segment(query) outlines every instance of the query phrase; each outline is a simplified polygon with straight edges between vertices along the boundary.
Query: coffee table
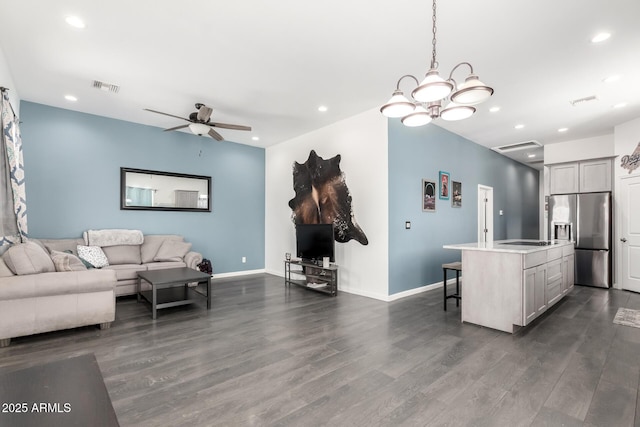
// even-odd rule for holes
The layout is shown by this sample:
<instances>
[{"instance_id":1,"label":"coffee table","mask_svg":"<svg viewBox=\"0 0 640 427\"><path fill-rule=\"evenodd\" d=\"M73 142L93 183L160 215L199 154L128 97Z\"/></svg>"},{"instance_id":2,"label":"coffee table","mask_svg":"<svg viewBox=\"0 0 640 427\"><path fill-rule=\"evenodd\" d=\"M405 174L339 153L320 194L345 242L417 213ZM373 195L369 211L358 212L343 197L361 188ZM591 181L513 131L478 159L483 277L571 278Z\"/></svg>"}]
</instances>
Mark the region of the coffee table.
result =
<instances>
[{"instance_id":1,"label":"coffee table","mask_svg":"<svg viewBox=\"0 0 640 427\"><path fill-rule=\"evenodd\" d=\"M156 320L157 314L157 310L161 309L195 303L197 296L202 296L207 298L207 309L211 309L211 275L186 267L178 268L143 271L138 273L137 294L138 303L144 299L151 303L152 313L152 318ZM205 295L197 290L197 286L189 288L188 284L193 282L202 283L206 283L207 291ZM148 282L151 286L151 290L142 290L142 280Z\"/></svg>"}]
</instances>

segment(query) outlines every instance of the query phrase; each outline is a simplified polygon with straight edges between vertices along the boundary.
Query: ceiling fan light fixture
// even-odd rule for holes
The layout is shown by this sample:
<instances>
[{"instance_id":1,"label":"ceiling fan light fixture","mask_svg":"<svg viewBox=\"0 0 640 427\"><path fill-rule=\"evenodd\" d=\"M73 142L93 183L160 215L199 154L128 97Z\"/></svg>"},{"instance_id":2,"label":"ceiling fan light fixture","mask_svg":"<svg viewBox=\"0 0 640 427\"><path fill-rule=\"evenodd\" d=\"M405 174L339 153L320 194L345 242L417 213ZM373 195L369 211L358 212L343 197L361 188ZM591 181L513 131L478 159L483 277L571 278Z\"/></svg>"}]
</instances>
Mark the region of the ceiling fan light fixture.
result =
<instances>
[{"instance_id":1,"label":"ceiling fan light fixture","mask_svg":"<svg viewBox=\"0 0 640 427\"><path fill-rule=\"evenodd\" d=\"M478 78L478 76L472 73L466 79L455 92L451 94L451 100L457 104L462 105L476 105L486 100L493 94L494 90L483 83Z\"/></svg>"},{"instance_id":2,"label":"ceiling fan light fixture","mask_svg":"<svg viewBox=\"0 0 640 427\"><path fill-rule=\"evenodd\" d=\"M399 90L395 90L392 95L391 99L387 103L381 107L380 112L387 117L394 118L403 117L411 113L414 109L414 103L410 102L403 94L403 92Z\"/></svg>"},{"instance_id":3,"label":"ceiling fan light fixture","mask_svg":"<svg viewBox=\"0 0 640 427\"><path fill-rule=\"evenodd\" d=\"M208 125L200 123L192 123L188 125L189 129L195 134L200 136L207 135L209 131L210 127Z\"/></svg>"}]
</instances>

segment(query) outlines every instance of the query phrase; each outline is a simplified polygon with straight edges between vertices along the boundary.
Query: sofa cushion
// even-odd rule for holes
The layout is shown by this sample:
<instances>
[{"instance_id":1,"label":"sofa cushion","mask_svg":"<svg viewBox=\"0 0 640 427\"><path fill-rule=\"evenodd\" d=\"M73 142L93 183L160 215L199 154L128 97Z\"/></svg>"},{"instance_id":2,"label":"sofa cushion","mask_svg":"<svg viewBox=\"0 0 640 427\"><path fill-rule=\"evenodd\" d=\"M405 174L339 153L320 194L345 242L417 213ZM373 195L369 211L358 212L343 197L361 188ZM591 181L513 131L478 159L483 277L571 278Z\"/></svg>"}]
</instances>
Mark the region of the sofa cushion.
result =
<instances>
[{"instance_id":1,"label":"sofa cushion","mask_svg":"<svg viewBox=\"0 0 640 427\"><path fill-rule=\"evenodd\" d=\"M62 273L56 272L43 273L39 275L35 275L15 276L1 279L4 283L0 288L0 300L35 298L55 295L78 294L106 291L115 289L116 279L114 272L105 270L97 270L93 270L75 271ZM6 282L7 286L3 286Z\"/></svg>"},{"instance_id":2,"label":"sofa cushion","mask_svg":"<svg viewBox=\"0 0 640 427\"><path fill-rule=\"evenodd\" d=\"M14 275L14 274L8 267L4 261L4 260L1 256L0 259L0 277L9 277Z\"/></svg>"},{"instance_id":3,"label":"sofa cushion","mask_svg":"<svg viewBox=\"0 0 640 427\"><path fill-rule=\"evenodd\" d=\"M141 264L141 258L140 245L116 245L114 246L102 247L102 249L108 259L109 265L130 264Z\"/></svg>"},{"instance_id":4,"label":"sofa cushion","mask_svg":"<svg viewBox=\"0 0 640 427\"><path fill-rule=\"evenodd\" d=\"M118 281L136 279L137 281L138 273L139 272L148 270L145 265L137 264L120 264L118 265L110 265L103 268L103 269L115 271L116 277Z\"/></svg>"},{"instance_id":5,"label":"sofa cushion","mask_svg":"<svg viewBox=\"0 0 640 427\"><path fill-rule=\"evenodd\" d=\"M47 272L55 272L55 267L49 255L41 246L33 242L26 242L10 247L3 256L3 258L7 266L14 274L21 275L35 274Z\"/></svg>"},{"instance_id":6,"label":"sofa cushion","mask_svg":"<svg viewBox=\"0 0 640 427\"><path fill-rule=\"evenodd\" d=\"M170 261L168 262L155 262L146 264L148 270L150 271L163 269L174 268L179 268L188 266L183 262L181 261Z\"/></svg>"},{"instance_id":7,"label":"sofa cushion","mask_svg":"<svg viewBox=\"0 0 640 427\"><path fill-rule=\"evenodd\" d=\"M90 263L93 267L100 268L110 265L105 254L99 246L89 246L77 245L77 251L79 258Z\"/></svg>"},{"instance_id":8,"label":"sofa cushion","mask_svg":"<svg viewBox=\"0 0 640 427\"><path fill-rule=\"evenodd\" d=\"M140 248L141 252L141 259L142 263L149 263L154 262L154 259L160 247L165 240L169 240L184 241L183 237L179 235L144 235L144 241Z\"/></svg>"},{"instance_id":9,"label":"sofa cushion","mask_svg":"<svg viewBox=\"0 0 640 427\"><path fill-rule=\"evenodd\" d=\"M76 256L70 253L68 253L52 250L51 253L51 258L54 264L56 271L60 272L67 271L80 271L88 269L81 260Z\"/></svg>"},{"instance_id":10,"label":"sofa cushion","mask_svg":"<svg viewBox=\"0 0 640 427\"><path fill-rule=\"evenodd\" d=\"M184 242L173 240L165 240L161 245L157 253L154 258L154 261L158 262L167 261L182 261L185 255L191 248L192 244Z\"/></svg>"},{"instance_id":11,"label":"sofa cushion","mask_svg":"<svg viewBox=\"0 0 640 427\"><path fill-rule=\"evenodd\" d=\"M75 255L77 255L77 245L84 245L83 239L74 239L36 239L45 246L49 253L53 250L63 252L67 252L69 251Z\"/></svg>"}]
</instances>

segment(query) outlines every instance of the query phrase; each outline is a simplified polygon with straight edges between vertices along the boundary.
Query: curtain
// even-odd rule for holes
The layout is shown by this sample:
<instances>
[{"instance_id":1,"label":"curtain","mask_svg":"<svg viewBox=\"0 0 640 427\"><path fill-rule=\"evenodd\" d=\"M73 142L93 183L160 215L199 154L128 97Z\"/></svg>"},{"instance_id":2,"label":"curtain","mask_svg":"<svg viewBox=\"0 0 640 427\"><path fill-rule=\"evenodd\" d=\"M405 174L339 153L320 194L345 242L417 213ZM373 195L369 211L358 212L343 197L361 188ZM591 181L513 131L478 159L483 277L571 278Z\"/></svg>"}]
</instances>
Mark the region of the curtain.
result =
<instances>
[{"instance_id":1,"label":"curtain","mask_svg":"<svg viewBox=\"0 0 640 427\"><path fill-rule=\"evenodd\" d=\"M9 101L7 89L0 87L2 98L0 108L1 119L0 150L0 255L11 245L26 241L27 237L27 216L22 145L19 128L19 121Z\"/></svg>"},{"instance_id":2,"label":"curtain","mask_svg":"<svg viewBox=\"0 0 640 427\"><path fill-rule=\"evenodd\" d=\"M126 206L142 206L149 207L154 206L154 189L134 187L126 186Z\"/></svg>"}]
</instances>

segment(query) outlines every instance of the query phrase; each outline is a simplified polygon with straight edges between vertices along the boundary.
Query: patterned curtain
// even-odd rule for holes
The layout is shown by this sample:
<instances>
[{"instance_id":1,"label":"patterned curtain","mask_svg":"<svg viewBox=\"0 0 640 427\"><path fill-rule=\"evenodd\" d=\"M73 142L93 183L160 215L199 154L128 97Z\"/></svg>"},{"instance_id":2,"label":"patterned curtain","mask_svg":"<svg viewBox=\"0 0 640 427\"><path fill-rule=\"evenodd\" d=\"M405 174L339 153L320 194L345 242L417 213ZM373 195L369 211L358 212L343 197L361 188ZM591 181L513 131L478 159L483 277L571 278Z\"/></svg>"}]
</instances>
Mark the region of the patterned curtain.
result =
<instances>
[{"instance_id":1,"label":"patterned curtain","mask_svg":"<svg viewBox=\"0 0 640 427\"><path fill-rule=\"evenodd\" d=\"M0 255L11 245L26 241L27 237L27 218L22 145L19 128L19 121L9 101L7 89L0 88L2 97L0 109L1 116L0 153Z\"/></svg>"}]
</instances>

